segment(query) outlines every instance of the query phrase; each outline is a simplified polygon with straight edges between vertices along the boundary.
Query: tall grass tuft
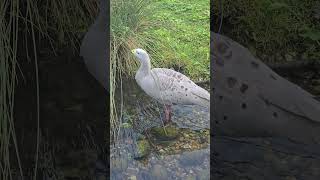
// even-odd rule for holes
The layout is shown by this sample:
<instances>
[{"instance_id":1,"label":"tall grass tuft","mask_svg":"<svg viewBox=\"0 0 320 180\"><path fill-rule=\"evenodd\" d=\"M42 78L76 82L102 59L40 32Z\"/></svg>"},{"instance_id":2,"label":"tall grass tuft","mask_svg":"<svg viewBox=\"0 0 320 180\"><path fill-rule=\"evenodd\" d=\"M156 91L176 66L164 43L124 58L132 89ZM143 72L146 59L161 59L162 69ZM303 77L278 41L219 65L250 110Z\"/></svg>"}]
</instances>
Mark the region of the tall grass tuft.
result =
<instances>
[{"instance_id":1,"label":"tall grass tuft","mask_svg":"<svg viewBox=\"0 0 320 180\"><path fill-rule=\"evenodd\" d=\"M149 0L133 0L129 1L123 0L111 0L111 33L110 62L110 120L111 130L110 134L111 140L116 141L119 134L124 104L123 103L123 98L122 79L127 78L134 77L134 74L138 68L138 62L132 54L130 50L137 48L142 48L146 50L151 57L153 65L157 67L159 66L163 67L171 64L170 59L175 59L176 53L173 47L166 41L159 36L157 36L153 33L149 33L151 28L159 29L163 28L165 24L152 16L155 7L149 4L156 2ZM168 61L168 55L171 57Z\"/></svg>"},{"instance_id":2,"label":"tall grass tuft","mask_svg":"<svg viewBox=\"0 0 320 180\"><path fill-rule=\"evenodd\" d=\"M51 42L53 52L56 47L66 46L70 46L76 49L79 47L80 35L86 32L88 27L92 22L97 10L97 4L95 0L74 0L66 1L62 0L46 1L40 1L32 0L28 1L10 0L0 1L0 179L4 180L17 178L13 172L13 161L11 153L15 152L18 166L19 177L24 178L21 159L20 158L13 117L15 90L17 82L18 55L27 55L28 58L33 57L29 62L34 62L36 71L35 75L37 82L37 99L38 103L37 130L37 137L34 141L37 150L35 156L35 165L33 175L33 179L37 179L38 162L40 137L39 92L37 57L39 47L37 46L40 40L44 39ZM18 49L18 43L25 43L25 49ZM30 55L28 50L32 50Z\"/></svg>"},{"instance_id":3,"label":"tall grass tuft","mask_svg":"<svg viewBox=\"0 0 320 180\"><path fill-rule=\"evenodd\" d=\"M58 47L63 47L67 46L72 47L75 51L80 46L81 36L88 30L88 26L93 22L98 12L97 1L99 0L70 0L66 1L60 0L54 0L52 1L44 1L36 7L39 11L39 20L41 28L48 34L48 39L50 40L54 39L53 43Z\"/></svg>"},{"instance_id":4,"label":"tall grass tuft","mask_svg":"<svg viewBox=\"0 0 320 180\"><path fill-rule=\"evenodd\" d=\"M131 50L139 47L149 49L152 53L152 46L155 39L149 36L145 31L146 27L152 26L152 22L148 19L150 12L148 9L149 0L133 0L129 1L123 0L111 0L111 37L110 60L110 102L111 108L110 114L111 130L110 135L115 141L119 134L122 114L123 102L116 102L115 91L118 86L122 91L122 78L132 76L137 67L137 63L132 54Z\"/></svg>"},{"instance_id":5,"label":"tall grass tuft","mask_svg":"<svg viewBox=\"0 0 320 180\"><path fill-rule=\"evenodd\" d=\"M12 179L11 165L10 152L10 146L14 146L16 152L19 168L20 176L23 176L23 173L21 165L15 132L13 117L14 99L14 90L16 82L17 51L19 21L18 15L19 13L19 2L14 2L1 1L0 4L0 72L0 179Z\"/></svg>"}]
</instances>

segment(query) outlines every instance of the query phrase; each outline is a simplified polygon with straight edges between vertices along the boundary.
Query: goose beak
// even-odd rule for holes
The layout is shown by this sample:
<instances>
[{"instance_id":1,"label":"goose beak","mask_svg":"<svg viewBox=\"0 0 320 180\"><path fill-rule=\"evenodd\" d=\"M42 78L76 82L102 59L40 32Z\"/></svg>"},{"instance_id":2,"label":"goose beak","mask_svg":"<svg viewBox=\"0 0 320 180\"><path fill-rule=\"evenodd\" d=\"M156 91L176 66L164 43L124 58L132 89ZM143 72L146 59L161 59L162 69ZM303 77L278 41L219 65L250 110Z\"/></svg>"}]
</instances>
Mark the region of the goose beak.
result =
<instances>
[{"instance_id":1,"label":"goose beak","mask_svg":"<svg viewBox=\"0 0 320 180\"><path fill-rule=\"evenodd\" d=\"M134 54L136 53L136 50L134 49L130 51Z\"/></svg>"}]
</instances>

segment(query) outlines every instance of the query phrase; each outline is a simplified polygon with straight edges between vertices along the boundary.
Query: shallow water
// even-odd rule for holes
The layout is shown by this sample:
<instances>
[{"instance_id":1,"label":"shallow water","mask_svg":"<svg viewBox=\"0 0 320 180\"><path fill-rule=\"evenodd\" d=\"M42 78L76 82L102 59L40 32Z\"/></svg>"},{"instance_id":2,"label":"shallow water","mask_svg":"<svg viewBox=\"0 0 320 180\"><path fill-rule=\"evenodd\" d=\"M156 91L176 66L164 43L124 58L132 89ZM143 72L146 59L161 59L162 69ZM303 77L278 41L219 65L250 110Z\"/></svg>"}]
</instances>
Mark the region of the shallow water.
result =
<instances>
[{"instance_id":1,"label":"shallow water","mask_svg":"<svg viewBox=\"0 0 320 180\"><path fill-rule=\"evenodd\" d=\"M132 124L132 126L122 128L119 140L111 148L110 163L111 179L209 179L210 169L209 128L209 110L198 106L187 105L189 106L175 105L172 106L173 112L172 119L173 123L165 128L169 132L173 131L173 137L162 137L162 135L152 133L154 128L162 129L163 125L161 120L163 115L163 109L161 105L154 101L143 92L134 81L126 81L123 90L124 109L123 110L124 114L122 119L124 123ZM149 144L147 152L143 154L143 158L139 152L139 143L141 139Z\"/></svg>"}]
</instances>

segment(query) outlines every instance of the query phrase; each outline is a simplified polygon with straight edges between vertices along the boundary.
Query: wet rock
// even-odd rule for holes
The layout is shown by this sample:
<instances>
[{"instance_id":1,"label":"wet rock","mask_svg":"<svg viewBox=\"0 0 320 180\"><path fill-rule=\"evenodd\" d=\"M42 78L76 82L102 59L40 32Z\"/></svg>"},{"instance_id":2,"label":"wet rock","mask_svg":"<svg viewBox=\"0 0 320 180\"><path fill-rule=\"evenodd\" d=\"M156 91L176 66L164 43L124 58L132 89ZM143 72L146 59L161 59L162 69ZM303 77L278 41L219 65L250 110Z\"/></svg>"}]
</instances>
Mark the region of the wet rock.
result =
<instances>
[{"instance_id":1,"label":"wet rock","mask_svg":"<svg viewBox=\"0 0 320 180\"><path fill-rule=\"evenodd\" d=\"M141 159L145 157L150 154L150 152L151 148L149 143L148 140L144 139L141 139L137 141L137 151L134 158L137 159Z\"/></svg>"},{"instance_id":2,"label":"wet rock","mask_svg":"<svg viewBox=\"0 0 320 180\"><path fill-rule=\"evenodd\" d=\"M209 180L210 178L210 170L209 169L205 169L200 171L197 173L197 180Z\"/></svg>"},{"instance_id":3,"label":"wet rock","mask_svg":"<svg viewBox=\"0 0 320 180\"><path fill-rule=\"evenodd\" d=\"M111 159L110 165L111 171L116 171L120 172L125 171L128 167L128 158L126 157L119 157Z\"/></svg>"},{"instance_id":4,"label":"wet rock","mask_svg":"<svg viewBox=\"0 0 320 180\"><path fill-rule=\"evenodd\" d=\"M179 134L179 129L178 129L174 127L155 127L151 129L150 133L158 140L163 141L170 140L174 140L178 138Z\"/></svg>"},{"instance_id":5,"label":"wet rock","mask_svg":"<svg viewBox=\"0 0 320 180\"><path fill-rule=\"evenodd\" d=\"M169 179L168 177L168 173L165 167L161 165L157 164L155 165L154 165L151 171L151 175L153 178L151 179L158 180L165 180Z\"/></svg>"},{"instance_id":6,"label":"wet rock","mask_svg":"<svg viewBox=\"0 0 320 180\"><path fill-rule=\"evenodd\" d=\"M152 177L149 171L141 170L138 175L138 179L149 180L147 179L152 179Z\"/></svg>"},{"instance_id":7,"label":"wet rock","mask_svg":"<svg viewBox=\"0 0 320 180\"><path fill-rule=\"evenodd\" d=\"M202 164L205 158L205 154L201 151L195 151L191 152L185 152L180 156L179 163L184 166L196 166Z\"/></svg>"},{"instance_id":8,"label":"wet rock","mask_svg":"<svg viewBox=\"0 0 320 180\"><path fill-rule=\"evenodd\" d=\"M173 117L174 123L176 123L178 127L183 128L188 128L194 130L207 129L209 128L210 120L210 115L209 110L200 106L196 105L186 105L182 106L180 105L176 105L172 107L174 112Z\"/></svg>"}]
</instances>

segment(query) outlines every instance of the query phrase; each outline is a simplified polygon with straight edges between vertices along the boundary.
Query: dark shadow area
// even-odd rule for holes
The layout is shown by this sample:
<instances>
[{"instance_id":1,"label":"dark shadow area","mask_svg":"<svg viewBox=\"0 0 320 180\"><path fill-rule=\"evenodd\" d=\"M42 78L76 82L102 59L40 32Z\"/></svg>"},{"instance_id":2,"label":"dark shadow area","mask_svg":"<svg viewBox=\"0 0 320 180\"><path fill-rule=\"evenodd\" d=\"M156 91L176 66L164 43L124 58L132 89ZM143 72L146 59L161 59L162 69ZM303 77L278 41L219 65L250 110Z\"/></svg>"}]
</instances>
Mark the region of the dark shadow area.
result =
<instances>
[{"instance_id":1,"label":"dark shadow area","mask_svg":"<svg viewBox=\"0 0 320 180\"><path fill-rule=\"evenodd\" d=\"M9 154L8 161L1 160L1 171L0 179L39 179L43 180L56 179L76 180L85 179L108 178L109 168L109 92L89 73L83 58L79 56L80 43L85 35L84 30L76 29L82 26L91 26L83 23L88 19L79 22L80 26L73 29L64 29L60 40L55 40L57 34L54 20L60 18L51 19L47 21L51 28L46 29L46 34L42 34L36 30L31 33L30 25L26 23L27 28L20 22L18 31L17 50L16 83L15 88L8 93L14 93L13 121L8 122L13 123L14 131L9 128L10 141L8 145ZM96 13L97 8L95 2L86 3L79 2L77 12L81 12L89 16ZM106 50L102 52L89 52L95 54L107 53L109 41L108 36L103 36L100 40L105 43L96 43L96 50ZM21 3L21 16L26 16L26 4ZM102 33L107 33L109 23L99 24L101 28L107 28ZM43 1L34 4L40 9L44 7ZM6 67L1 68L9 72L14 67ZM2 153L8 147L1 147ZM3 165L8 165L8 169L3 169ZM21 166L23 177L21 175L19 166ZM110 3L104 3L108 8ZM80 31L70 32L75 29ZM100 47L106 43L106 47ZM108 73L108 67L104 68ZM45 18L40 15L40 19ZM18 145L16 150L15 143Z\"/></svg>"},{"instance_id":2,"label":"dark shadow area","mask_svg":"<svg viewBox=\"0 0 320 180\"><path fill-rule=\"evenodd\" d=\"M108 95L104 89L88 72L83 62L81 57L76 56L66 50L57 56L53 55L48 51L39 56L40 119L39 170L39 178L44 177L49 177L80 178L94 176L94 171L96 167L96 163L99 158L104 158L100 155L106 153L104 149L108 143L107 122L109 116ZM22 161L23 169L27 172L32 172L36 149L37 135L37 118L36 85L34 64L31 62L21 62L20 66L24 76L18 76L19 83L16 89L15 112L15 124L17 135L17 139Z\"/></svg>"}]
</instances>

